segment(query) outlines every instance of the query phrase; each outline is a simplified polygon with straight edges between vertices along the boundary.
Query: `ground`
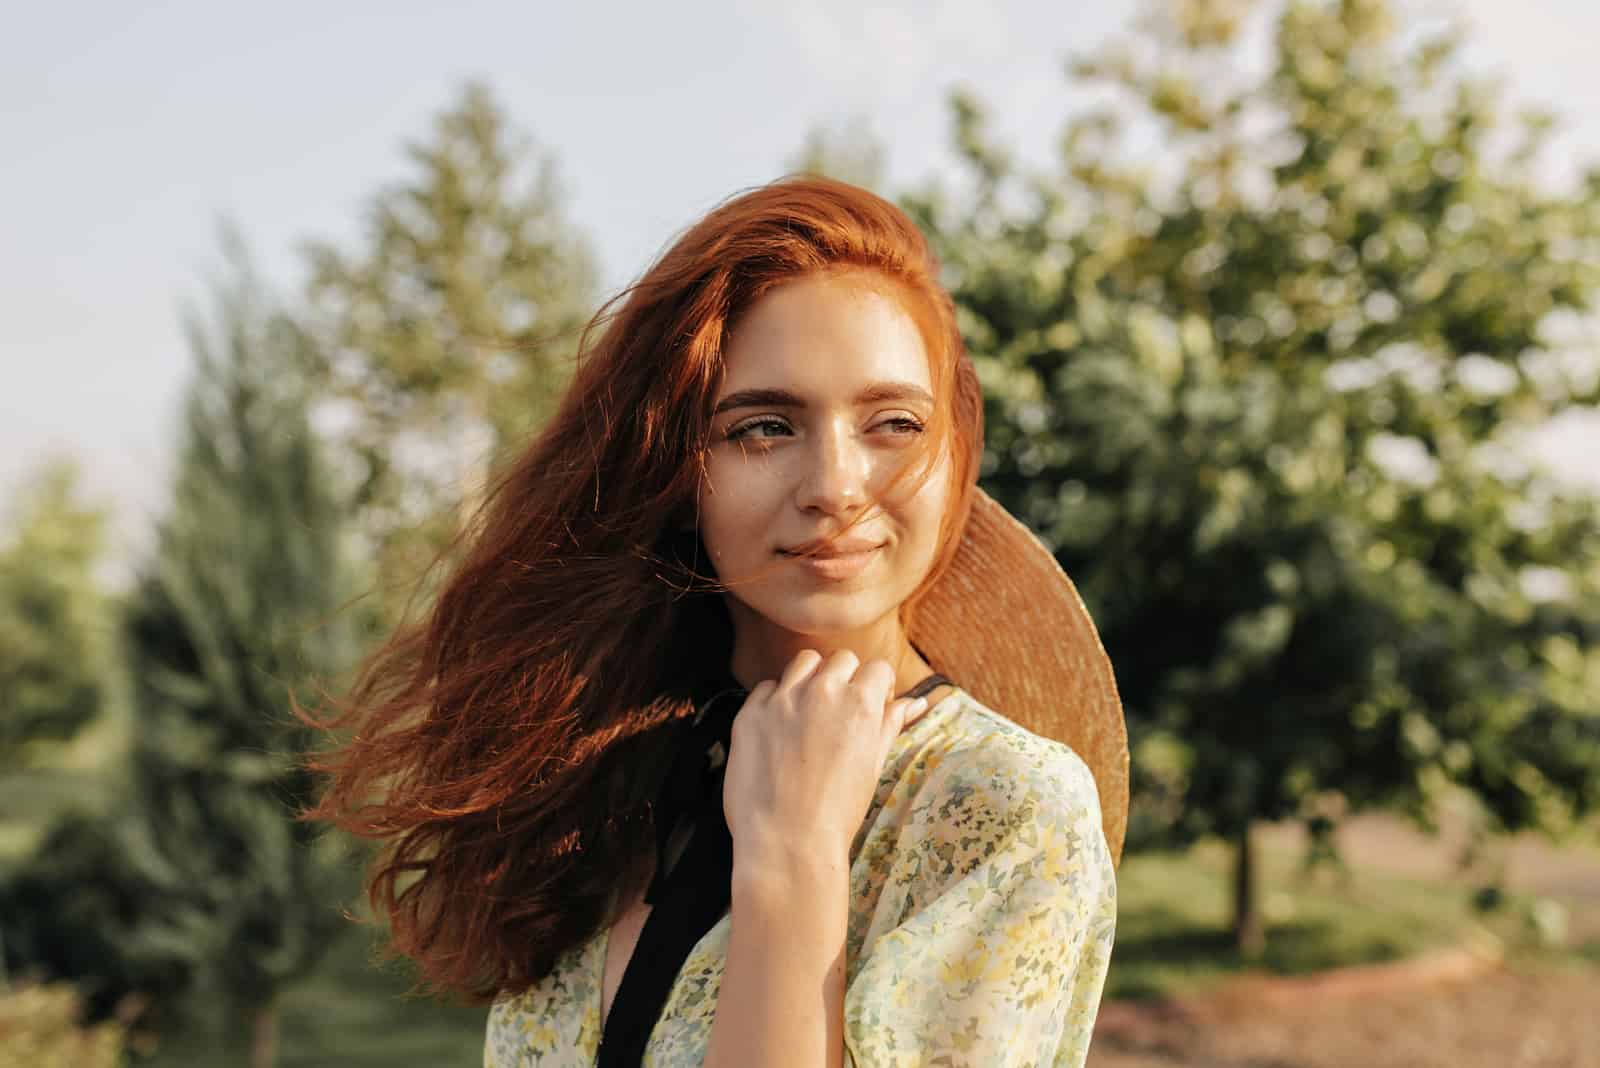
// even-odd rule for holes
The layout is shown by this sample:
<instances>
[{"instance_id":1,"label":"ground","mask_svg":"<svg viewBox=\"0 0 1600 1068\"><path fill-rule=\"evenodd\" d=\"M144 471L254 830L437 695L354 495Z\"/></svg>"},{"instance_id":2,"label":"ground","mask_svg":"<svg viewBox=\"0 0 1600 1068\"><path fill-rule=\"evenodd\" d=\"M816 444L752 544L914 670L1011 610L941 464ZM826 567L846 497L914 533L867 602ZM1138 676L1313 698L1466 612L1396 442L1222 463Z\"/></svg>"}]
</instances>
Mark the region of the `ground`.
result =
<instances>
[{"instance_id":1,"label":"ground","mask_svg":"<svg viewBox=\"0 0 1600 1068\"><path fill-rule=\"evenodd\" d=\"M1556 903L1565 919L1564 954L1515 953L1499 961L1494 940L1442 949L1419 958L1298 976L1254 975L1178 996L1139 1000L1109 1000L1104 1004L1090 1060L1090 1068L1435 1068L1600 1068L1600 853L1592 848L1556 848L1536 837L1523 836L1498 842L1471 866L1476 873L1498 872L1508 893ZM1341 853L1352 868L1442 883L1462 880L1459 857L1468 840L1462 823L1448 821L1437 837L1427 838L1390 816L1355 819L1340 834ZM1295 830L1270 827L1263 835L1275 846L1296 846Z\"/></svg>"},{"instance_id":2,"label":"ground","mask_svg":"<svg viewBox=\"0 0 1600 1068\"><path fill-rule=\"evenodd\" d=\"M1264 1005L1219 993L1185 1004L1147 1002L1107 1004L1089 1060L1090 1068L1474 1068L1600 1068L1600 968L1526 973L1501 970L1472 979L1364 995L1275 999Z\"/></svg>"}]
</instances>

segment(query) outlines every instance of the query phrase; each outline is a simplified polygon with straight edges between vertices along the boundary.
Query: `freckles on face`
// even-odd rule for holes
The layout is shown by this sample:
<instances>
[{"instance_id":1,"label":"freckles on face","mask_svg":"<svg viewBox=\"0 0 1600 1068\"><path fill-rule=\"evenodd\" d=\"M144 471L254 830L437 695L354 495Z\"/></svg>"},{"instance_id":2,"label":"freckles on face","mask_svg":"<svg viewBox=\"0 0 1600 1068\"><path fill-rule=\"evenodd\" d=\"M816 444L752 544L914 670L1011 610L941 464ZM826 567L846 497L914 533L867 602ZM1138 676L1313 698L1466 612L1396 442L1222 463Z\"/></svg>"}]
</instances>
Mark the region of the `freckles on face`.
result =
<instances>
[{"instance_id":1,"label":"freckles on face","mask_svg":"<svg viewBox=\"0 0 1600 1068\"><path fill-rule=\"evenodd\" d=\"M948 496L948 461L944 454L919 487L914 478L887 492L887 483L918 455L934 405L927 351L915 322L891 290L848 275L809 276L783 284L757 301L737 325L725 353L725 371L717 392L700 504L700 533L720 579L746 608L789 630L813 634L866 625L893 611L915 590L937 554L939 529ZM821 559L808 559L785 550L813 549L843 532Z\"/></svg>"}]
</instances>

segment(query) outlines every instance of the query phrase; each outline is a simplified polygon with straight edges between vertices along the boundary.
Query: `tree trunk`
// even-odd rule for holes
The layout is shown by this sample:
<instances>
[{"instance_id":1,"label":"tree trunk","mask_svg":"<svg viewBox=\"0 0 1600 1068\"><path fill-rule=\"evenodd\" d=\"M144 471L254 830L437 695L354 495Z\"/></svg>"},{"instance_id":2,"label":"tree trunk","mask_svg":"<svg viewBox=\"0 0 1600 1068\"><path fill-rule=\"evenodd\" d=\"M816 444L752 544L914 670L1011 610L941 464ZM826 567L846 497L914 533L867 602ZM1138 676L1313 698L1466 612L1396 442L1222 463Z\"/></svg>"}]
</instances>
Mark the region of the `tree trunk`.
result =
<instances>
[{"instance_id":1,"label":"tree trunk","mask_svg":"<svg viewBox=\"0 0 1600 1068\"><path fill-rule=\"evenodd\" d=\"M278 1051L279 1027L278 1010L275 1000L268 1002L257 1010L253 1019L252 1039L250 1057L250 1068L271 1068L275 1065Z\"/></svg>"},{"instance_id":2,"label":"tree trunk","mask_svg":"<svg viewBox=\"0 0 1600 1068\"><path fill-rule=\"evenodd\" d=\"M1254 846L1251 835L1252 822L1247 820L1237 834L1234 879L1234 916L1233 931L1236 947L1243 958L1250 959L1259 958L1264 950L1265 933L1260 910Z\"/></svg>"}]
</instances>

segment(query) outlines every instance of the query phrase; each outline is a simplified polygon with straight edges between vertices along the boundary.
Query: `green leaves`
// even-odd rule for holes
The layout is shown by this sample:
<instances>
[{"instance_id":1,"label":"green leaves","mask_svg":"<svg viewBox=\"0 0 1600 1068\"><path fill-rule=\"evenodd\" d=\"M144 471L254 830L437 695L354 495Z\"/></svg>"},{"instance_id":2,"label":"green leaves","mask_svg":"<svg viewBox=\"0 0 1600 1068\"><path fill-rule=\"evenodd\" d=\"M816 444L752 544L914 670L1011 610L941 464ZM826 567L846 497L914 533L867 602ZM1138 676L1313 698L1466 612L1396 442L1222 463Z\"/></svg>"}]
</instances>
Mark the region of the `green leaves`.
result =
<instances>
[{"instance_id":1,"label":"green leaves","mask_svg":"<svg viewBox=\"0 0 1600 1068\"><path fill-rule=\"evenodd\" d=\"M234 239L228 277L214 290L208 316L189 320L195 370L185 401L171 509L160 525L154 551L123 606L98 603L94 625L108 635L120 607L131 686L131 750L123 767L102 769L101 792L113 803L62 810L39 844L0 869L0 915L6 916L6 953L13 968L72 978L100 1015L132 991L155 999L157 1016L168 1021L196 997L218 999L235 1008L256 1008L314 963L340 920L336 904L346 879L319 856L315 830L294 817L310 801L311 779L300 763L307 735L291 713L290 700L310 698L315 683L334 683L355 657L357 620L342 609L356 588L345 504L334 486L311 422L312 399L299 329L270 302ZM30 525L17 563L58 562L45 589L83 596L95 522L69 507L59 486L43 514L56 519ZM70 628L62 631L44 662L88 678L92 660L78 657Z\"/></svg>"},{"instance_id":2,"label":"green leaves","mask_svg":"<svg viewBox=\"0 0 1600 1068\"><path fill-rule=\"evenodd\" d=\"M13 533L0 543L0 773L18 768L46 757L104 713L109 697L112 644L104 619L108 604L94 573L104 544L104 514L78 500L76 471L68 464L58 463L42 468L18 494L11 508Z\"/></svg>"},{"instance_id":3,"label":"green leaves","mask_svg":"<svg viewBox=\"0 0 1600 1068\"><path fill-rule=\"evenodd\" d=\"M141 929L182 931L169 945L216 992L252 1007L310 966L337 920L326 891L332 875L317 870L311 827L296 822L294 812L311 801L311 780L299 764L308 735L289 710L291 699L308 700L315 682L332 683L356 656L355 622L342 608L355 587L347 518L311 423L312 388L304 370L299 330L268 302L241 256L227 285L217 288L213 320L190 329L198 369L189 391L173 509L161 527L155 558L134 592L129 610L130 651L136 678L135 819L152 852L183 873L147 910Z\"/></svg>"},{"instance_id":4,"label":"green leaves","mask_svg":"<svg viewBox=\"0 0 1600 1068\"><path fill-rule=\"evenodd\" d=\"M1475 791L1505 824L1563 828L1600 801L1600 734L1591 675L1600 620L1600 508L1560 490L1520 452L1527 435L1551 417L1595 401L1600 365L1592 328L1577 330L1600 282L1600 181L1571 196L1535 186L1530 170L1547 122L1503 117L1479 85L1451 74L1455 35L1400 46L1386 2L1287 3L1277 22L1271 68L1259 81L1216 76L1235 68L1237 5L1198 1L1162 9L1138 49L1113 47L1074 68L1091 85L1116 86L1125 105L1077 118L1067 128L1056 173L1022 174L987 136L977 101L954 100L955 135L975 192L963 200L935 187L906 201L934 234L988 398L984 485L1050 544L1091 605L1118 673L1135 738L1136 826L1180 838L1302 812L1329 789L1356 805L1395 800L1418 808L1451 783ZM1163 146L1160 174L1148 173L1121 144L1135 130ZM1520 147L1497 152L1509 127Z\"/></svg>"},{"instance_id":5,"label":"green leaves","mask_svg":"<svg viewBox=\"0 0 1600 1068\"><path fill-rule=\"evenodd\" d=\"M455 529L458 511L472 502L497 457L543 424L570 372L581 329L592 311L596 270L587 243L567 220L553 162L514 131L485 88L470 85L453 108L438 116L431 137L408 146L412 175L371 199L363 242L348 251L320 241L307 247L311 276L304 325L316 384L339 417L338 453L357 488L362 525L376 545L380 571L393 586L407 586Z\"/></svg>"}]
</instances>

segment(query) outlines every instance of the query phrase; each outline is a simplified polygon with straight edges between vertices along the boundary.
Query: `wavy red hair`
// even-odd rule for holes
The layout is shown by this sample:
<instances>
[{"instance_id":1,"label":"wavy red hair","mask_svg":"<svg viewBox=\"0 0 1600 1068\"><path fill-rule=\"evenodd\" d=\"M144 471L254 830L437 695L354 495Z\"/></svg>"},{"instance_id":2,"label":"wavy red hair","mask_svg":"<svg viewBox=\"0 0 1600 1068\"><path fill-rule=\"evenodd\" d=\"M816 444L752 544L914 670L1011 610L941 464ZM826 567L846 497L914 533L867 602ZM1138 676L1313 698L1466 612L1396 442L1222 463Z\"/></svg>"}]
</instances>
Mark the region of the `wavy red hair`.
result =
<instances>
[{"instance_id":1,"label":"wavy red hair","mask_svg":"<svg viewBox=\"0 0 1600 1068\"><path fill-rule=\"evenodd\" d=\"M335 715L317 722L339 740L311 764L327 777L325 793L307 815L385 844L368 876L369 900L389 924L393 949L414 959L425 984L479 1001L528 988L548 974L563 953L612 921L621 888L637 889L654 855L650 803L670 756L663 731L693 708L689 689L696 672L726 667L733 647L720 587L694 566L702 554L693 519L725 344L743 312L773 287L809 273L850 270L899 294L923 333L939 407L926 440L949 449L952 491L939 558L901 612L907 626L923 593L950 564L970 504L982 439L982 394L924 236L899 208L868 191L830 179L788 178L731 198L683 233L640 279L606 305L585 330L574 377L553 419L498 476L460 542L456 561L426 615L400 629L367 661Z\"/></svg>"}]
</instances>

